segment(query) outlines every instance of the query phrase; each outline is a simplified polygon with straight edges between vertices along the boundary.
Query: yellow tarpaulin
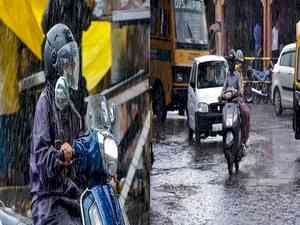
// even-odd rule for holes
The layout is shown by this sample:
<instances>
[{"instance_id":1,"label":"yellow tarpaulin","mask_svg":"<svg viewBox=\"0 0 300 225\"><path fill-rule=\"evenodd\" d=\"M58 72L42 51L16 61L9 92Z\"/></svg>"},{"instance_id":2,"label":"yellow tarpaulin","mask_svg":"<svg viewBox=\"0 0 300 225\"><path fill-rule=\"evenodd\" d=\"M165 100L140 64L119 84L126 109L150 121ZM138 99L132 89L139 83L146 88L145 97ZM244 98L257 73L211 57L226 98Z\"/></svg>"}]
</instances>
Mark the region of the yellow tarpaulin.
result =
<instances>
[{"instance_id":1,"label":"yellow tarpaulin","mask_svg":"<svg viewBox=\"0 0 300 225\"><path fill-rule=\"evenodd\" d=\"M41 51L40 49L43 37L41 25L42 16L47 5L47 0L0 0L0 20L15 33L18 38L39 58L41 58ZM83 73L86 78L88 91L94 88L104 76L111 66L111 42L110 33L111 25L107 22L93 22L88 31L83 34L82 52L83 54Z\"/></svg>"},{"instance_id":2,"label":"yellow tarpaulin","mask_svg":"<svg viewBox=\"0 0 300 225\"><path fill-rule=\"evenodd\" d=\"M17 41L17 37L9 30L4 26L0 24L0 115L14 113L19 109L19 101L18 95L19 95L17 86L18 82L17 77L17 70L18 66L17 55L18 48Z\"/></svg>"}]
</instances>

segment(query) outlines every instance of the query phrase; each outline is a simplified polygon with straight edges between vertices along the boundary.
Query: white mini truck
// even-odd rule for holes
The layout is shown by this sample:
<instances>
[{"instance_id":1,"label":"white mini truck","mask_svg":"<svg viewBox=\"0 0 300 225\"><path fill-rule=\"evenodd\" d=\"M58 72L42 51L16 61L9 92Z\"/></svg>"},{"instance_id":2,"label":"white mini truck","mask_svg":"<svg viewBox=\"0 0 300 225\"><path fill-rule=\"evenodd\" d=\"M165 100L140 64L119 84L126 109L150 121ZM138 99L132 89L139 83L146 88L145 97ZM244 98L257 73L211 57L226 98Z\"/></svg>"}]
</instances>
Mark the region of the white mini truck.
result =
<instances>
[{"instance_id":1,"label":"white mini truck","mask_svg":"<svg viewBox=\"0 0 300 225\"><path fill-rule=\"evenodd\" d=\"M226 59L224 57L212 55L196 57L191 70L188 92L188 102L187 106L188 112L189 137L192 138L195 132L196 140L199 144L201 138L206 138L209 136L215 136L222 133L222 114L223 104L218 101L222 91L226 75L229 69Z\"/></svg>"}]
</instances>

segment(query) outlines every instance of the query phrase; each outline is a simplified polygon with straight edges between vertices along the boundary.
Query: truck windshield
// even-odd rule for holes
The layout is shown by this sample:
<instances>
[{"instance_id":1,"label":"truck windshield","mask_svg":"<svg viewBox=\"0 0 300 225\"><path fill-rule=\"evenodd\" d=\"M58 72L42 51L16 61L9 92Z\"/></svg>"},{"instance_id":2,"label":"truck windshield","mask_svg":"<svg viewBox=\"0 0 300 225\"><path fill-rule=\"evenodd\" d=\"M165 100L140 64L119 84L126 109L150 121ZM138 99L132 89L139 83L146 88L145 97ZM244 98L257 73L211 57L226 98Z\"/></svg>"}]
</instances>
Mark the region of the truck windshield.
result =
<instances>
[{"instance_id":1,"label":"truck windshield","mask_svg":"<svg viewBox=\"0 0 300 225\"><path fill-rule=\"evenodd\" d=\"M204 88L221 87L223 86L227 69L226 68L226 64L223 62L214 62L216 61L212 62L200 63L198 67L197 80L197 88Z\"/></svg>"},{"instance_id":2,"label":"truck windshield","mask_svg":"<svg viewBox=\"0 0 300 225\"><path fill-rule=\"evenodd\" d=\"M180 48L205 49L208 49L208 35L206 17L204 0L174 0L175 13L176 21L176 39L177 47Z\"/></svg>"}]
</instances>

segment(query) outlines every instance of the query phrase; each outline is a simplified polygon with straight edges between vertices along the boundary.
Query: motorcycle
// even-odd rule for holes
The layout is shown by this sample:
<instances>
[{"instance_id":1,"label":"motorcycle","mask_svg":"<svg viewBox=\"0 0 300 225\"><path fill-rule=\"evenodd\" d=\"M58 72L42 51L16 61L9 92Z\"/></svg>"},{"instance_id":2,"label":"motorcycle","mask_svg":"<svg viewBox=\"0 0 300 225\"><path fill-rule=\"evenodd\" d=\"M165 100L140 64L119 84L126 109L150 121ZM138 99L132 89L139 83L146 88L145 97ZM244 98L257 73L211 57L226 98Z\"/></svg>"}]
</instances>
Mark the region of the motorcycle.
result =
<instances>
[{"instance_id":1,"label":"motorcycle","mask_svg":"<svg viewBox=\"0 0 300 225\"><path fill-rule=\"evenodd\" d=\"M267 70L262 71L256 70L250 67L247 72L247 75L248 81L245 87L245 98L246 102L253 102L257 104L259 104L262 99L265 104L267 104L270 99L270 85L272 78L272 65L270 65Z\"/></svg>"},{"instance_id":2,"label":"motorcycle","mask_svg":"<svg viewBox=\"0 0 300 225\"><path fill-rule=\"evenodd\" d=\"M238 91L234 89L228 89L223 93L222 98L224 102L223 113L223 149L225 157L227 161L228 170L230 177L233 172L233 164L235 167L237 173L239 169L239 163L242 159L242 155L243 148L242 150L241 136L242 122L239 103L238 102Z\"/></svg>"}]
</instances>

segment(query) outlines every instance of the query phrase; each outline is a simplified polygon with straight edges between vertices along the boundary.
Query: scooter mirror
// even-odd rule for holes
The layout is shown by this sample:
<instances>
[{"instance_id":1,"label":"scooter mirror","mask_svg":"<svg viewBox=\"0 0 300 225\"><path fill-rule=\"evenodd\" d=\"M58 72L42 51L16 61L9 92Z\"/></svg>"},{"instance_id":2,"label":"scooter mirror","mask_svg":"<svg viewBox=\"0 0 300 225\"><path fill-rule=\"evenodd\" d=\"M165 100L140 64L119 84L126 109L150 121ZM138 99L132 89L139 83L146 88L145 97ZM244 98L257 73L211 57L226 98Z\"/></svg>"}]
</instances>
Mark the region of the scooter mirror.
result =
<instances>
[{"instance_id":1,"label":"scooter mirror","mask_svg":"<svg viewBox=\"0 0 300 225\"><path fill-rule=\"evenodd\" d=\"M105 166L107 171L105 172L111 176L115 176L117 172L118 164L118 147L116 142L114 139L107 137L104 141L104 156Z\"/></svg>"},{"instance_id":2,"label":"scooter mirror","mask_svg":"<svg viewBox=\"0 0 300 225\"><path fill-rule=\"evenodd\" d=\"M111 124L114 124L117 118L116 119L117 115L117 108L116 104L113 103L110 107L110 111L109 109L110 114L110 118Z\"/></svg>"}]
</instances>

